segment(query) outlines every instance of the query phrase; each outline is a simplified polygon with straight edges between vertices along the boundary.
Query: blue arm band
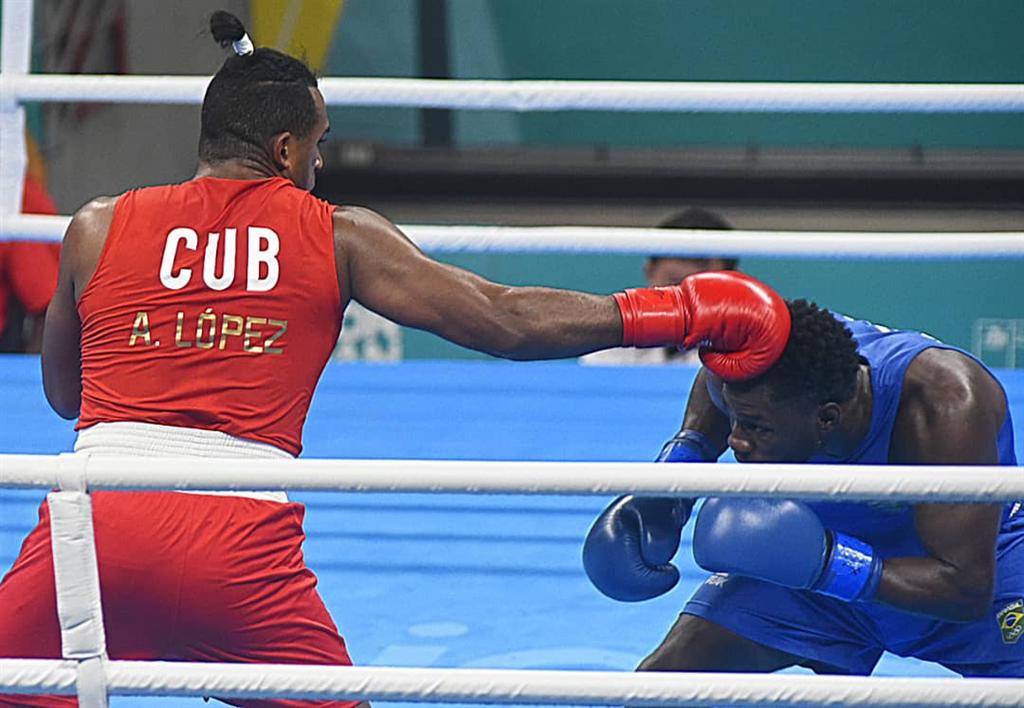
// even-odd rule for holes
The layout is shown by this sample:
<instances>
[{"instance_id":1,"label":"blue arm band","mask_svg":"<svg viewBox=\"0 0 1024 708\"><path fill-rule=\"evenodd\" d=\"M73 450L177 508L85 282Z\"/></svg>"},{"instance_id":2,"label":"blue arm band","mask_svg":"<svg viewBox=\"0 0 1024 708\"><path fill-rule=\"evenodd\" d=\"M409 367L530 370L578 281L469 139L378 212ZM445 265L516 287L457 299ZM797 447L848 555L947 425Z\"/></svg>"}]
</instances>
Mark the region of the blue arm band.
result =
<instances>
[{"instance_id":1,"label":"blue arm band","mask_svg":"<svg viewBox=\"0 0 1024 708\"><path fill-rule=\"evenodd\" d=\"M846 601L866 601L873 598L880 583L882 571L882 561L875 556L874 549L868 544L858 539L839 532L832 532L832 550L827 564L821 576L812 589L823 594Z\"/></svg>"},{"instance_id":2,"label":"blue arm band","mask_svg":"<svg viewBox=\"0 0 1024 708\"><path fill-rule=\"evenodd\" d=\"M696 430L682 430L675 436L665 443L655 462L710 462L718 460L714 447L706 436Z\"/></svg>"}]
</instances>

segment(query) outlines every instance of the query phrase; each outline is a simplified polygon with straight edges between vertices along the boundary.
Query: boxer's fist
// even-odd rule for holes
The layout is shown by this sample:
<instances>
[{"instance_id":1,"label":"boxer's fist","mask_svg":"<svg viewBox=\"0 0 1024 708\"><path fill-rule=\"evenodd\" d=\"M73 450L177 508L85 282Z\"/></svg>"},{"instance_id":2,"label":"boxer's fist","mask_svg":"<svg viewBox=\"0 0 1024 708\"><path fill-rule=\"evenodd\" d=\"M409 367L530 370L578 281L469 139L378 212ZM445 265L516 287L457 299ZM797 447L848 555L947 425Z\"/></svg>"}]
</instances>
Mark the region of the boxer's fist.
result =
<instances>
[{"instance_id":1,"label":"boxer's fist","mask_svg":"<svg viewBox=\"0 0 1024 708\"><path fill-rule=\"evenodd\" d=\"M679 570L670 562L678 550L682 530L690 516L695 500L682 498L625 496L617 499L595 520L584 542L582 554L584 568L592 583L605 595L621 601L638 601L652 598L671 590L679 580ZM697 431L683 430L666 443L657 458L656 462L698 462L715 460L717 456L707 438Z\"/></svg>"},{"instance_id":2,"label":"boxer's fist","mask_svg":"<svg viewBox=\"0 0 1024 708\"><path fill-rule=\"evenodd\" d=\"M630 602L645 600L664 594L676 585L680 577L678 569L670 563L678 548L682 529L689 517L694 501L689 499L653 497L638 497L630 495L618 498L597 518L589 532L583 546L583 564L588 576L597 589L613 599Z\"/></svg>"},{"instance_id":3,"label":"boxer's fist","mask_svg":"<svg viewBox=\"0 0 1024 708\"><path fill-rule=\"evenodd\" d=\"M623 320L623 346L649 347L674 345L684 348L700 347L702 361L709 370L727 380L741 380L755 377L767 371L781 355L787 343L791 324L788 308L784 300L769 287L746 274L730 271L700 273L687 277L677 286L631 289L614 295Z\"/></svg>"},{"instance_id":4,"label":"boxer's fist","mask_svg":"<svg viewBox=\"0 0 1024 708\"><path fill-rule=\"evenodd\" d=\"M695 525L693 544L694 557L698 565L709 571L739 574L790 587L809 590L847 601L865 601L873 598L879 586L883 563L870 545L846 534L826 529L810 507L798 501L769 499L734 499L712 498L705 501Z\"/></svg>"}]
</instances>

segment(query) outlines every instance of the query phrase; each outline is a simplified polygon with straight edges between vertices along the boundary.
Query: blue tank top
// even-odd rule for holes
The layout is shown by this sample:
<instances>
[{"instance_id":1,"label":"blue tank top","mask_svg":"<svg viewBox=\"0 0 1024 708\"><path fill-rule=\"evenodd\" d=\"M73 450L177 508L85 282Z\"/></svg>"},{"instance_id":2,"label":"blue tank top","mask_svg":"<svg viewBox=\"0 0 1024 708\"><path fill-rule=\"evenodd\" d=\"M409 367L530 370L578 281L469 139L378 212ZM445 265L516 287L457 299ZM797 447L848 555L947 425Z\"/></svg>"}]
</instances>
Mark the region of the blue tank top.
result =
<instances>
[{"instance_id":1,"label":"blue tank top","mask_svg":"<svg viewBox=\"0 0 1024 708\"><path fill-rule=\"evenodd\" d=\"M925 349L938 348L959 351L977 361L971 354L919 332L892 329L837 314L838 318L850 329L857 344L859 354L869 364L872 389L872 417L869 431L860 445L842 464L886 464L889 460L889 447L899 405L905 371L914 358ZM914 528L910 502L881 502L851 503L815 502L810 504L827 527L850 534L871 543L881 557L927 555ZM1012 502L1005 505L998 544L1000 553L1024 541L1024 511L1020 502ZM1012 422L1009 409L997 439L999 465L1016 465ZM829 462L834 460L812 458L809 462Z\"/></svg>"}]
</instances>

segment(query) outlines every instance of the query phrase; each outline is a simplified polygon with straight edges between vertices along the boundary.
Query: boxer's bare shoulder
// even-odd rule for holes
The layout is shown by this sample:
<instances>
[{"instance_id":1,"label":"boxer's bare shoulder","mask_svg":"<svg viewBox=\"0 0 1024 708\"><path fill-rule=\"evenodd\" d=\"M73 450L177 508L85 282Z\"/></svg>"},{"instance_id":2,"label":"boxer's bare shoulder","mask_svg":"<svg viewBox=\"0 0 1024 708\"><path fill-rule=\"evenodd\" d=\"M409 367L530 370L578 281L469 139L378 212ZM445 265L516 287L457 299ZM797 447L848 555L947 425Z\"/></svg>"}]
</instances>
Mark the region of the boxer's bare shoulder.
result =
<instances>
[{"instance_id":1,"label":"boxer's bare shoulder","mask_svg":"<svg viewBox=\"0 0 1024 708\"><path fill-rule=\"evenodd\" d=\"M122 195L96 197L81 207L73 216L64 237L62 248L62 273L66 268L74 284L74 291L76 302L94 272L112 223L117 202Z\"/></svg>"},{"instance_id":2,"label":"boxer's bare shoulder","mask_svg":"<svg viewBox=\"0 0 1024 708\"><path fill-rule=\"evenodd\" d=\"M993 462L996 455L993 443L1006 416L1007 402L1001 387L992 375L974 359L957 350L934 347L921 351L908 366L903 379L901 400L894 427L890 461L894 463L919 464L936 459L936 463L955 463L962 454L968 456L964 462L979 462L987 457Z\"/></svg>"}]
</instances>

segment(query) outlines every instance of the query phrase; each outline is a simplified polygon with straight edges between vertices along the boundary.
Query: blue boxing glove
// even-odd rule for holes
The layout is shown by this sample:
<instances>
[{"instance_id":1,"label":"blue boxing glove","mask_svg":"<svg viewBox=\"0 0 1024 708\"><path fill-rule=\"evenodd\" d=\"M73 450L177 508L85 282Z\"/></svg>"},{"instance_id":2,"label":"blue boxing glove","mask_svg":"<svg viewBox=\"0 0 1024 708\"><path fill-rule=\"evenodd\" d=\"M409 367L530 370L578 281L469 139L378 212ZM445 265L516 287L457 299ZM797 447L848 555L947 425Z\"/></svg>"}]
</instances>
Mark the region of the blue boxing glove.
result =
<instances>
[{"instance_id":1,"label":"blue boxing glove","mask_svg":"<svg viewBox=\"0 0 1024 708\"><path fill-rule=\"evenodd\" d=\"M648 497L627 495L616 499L594 522L583 545L582 556L586 573L596 588L611 598L628 602L646 600L668 592L679 581L679 570L670 563L678 549L682 529L689 518L695 500L672 497ZM656 461L661 462L694 462L713 461L717 457L707 439L697 431L683 431L666 443Z\"/></svg>"},{"instance_id":2,"label":"blue boxing glove","mask_svg":"<svg viewBox=\"0 0 1024 708\"><path fill-rule=\"evenodd\" d=\"M846 601L866 601L873 598L881 580L882 562L869 544L842 533L825 529L816 514L804 503L784 500L735 499L712 498L706 500L696 520L693 545L695 560L703 569L747 576L790 587L810 590Z\"/></svg>"}]
</instances>

